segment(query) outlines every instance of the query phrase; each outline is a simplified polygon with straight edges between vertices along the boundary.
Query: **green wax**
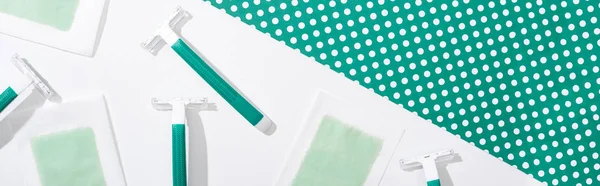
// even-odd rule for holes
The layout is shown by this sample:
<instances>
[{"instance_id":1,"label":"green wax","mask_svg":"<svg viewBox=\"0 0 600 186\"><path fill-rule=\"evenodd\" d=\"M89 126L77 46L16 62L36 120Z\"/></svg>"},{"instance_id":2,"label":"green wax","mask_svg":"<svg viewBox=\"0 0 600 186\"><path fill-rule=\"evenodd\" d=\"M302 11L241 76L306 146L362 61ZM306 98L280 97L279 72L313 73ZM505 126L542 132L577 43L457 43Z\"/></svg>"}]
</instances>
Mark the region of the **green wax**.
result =
<instances>
[{"instance_id":1,"label":"green wax","mask_svg":"<svg viewBox=\"0 0 600 186\"><path fill-rule=\"evenodd\" d=\"M79 0L0 0L0 12L26 19L34 22L50 26L63 31L67 31L71 28L79 2Z\"/></svg>"},{"instance_id":2,"label":"green wax","mask_svg":"<svg viewBox=\"0 0 600 186\"><path fill-rule=\"evenodd\" d=\"M376 159L382 147L383 140L369 135L357 129L344 124L342 121L330 116L325 116L322 121L318 130L295 178L292 185L297 186L314 186L327 185L360 186L365 182Z\"/></svg>"},{"instance_id":3,"label":"green wax","mask_svg":"<svg viewBox=\"0 0 600 186\"><path fill-rule=\"evenodd\" d=\"M64 131L36 137L31 140L31 145L38 172L42 186L105 186L106 184L95 140L95 134L91 128L81 128L73 130Z\"/></svg>"}]
</instances>

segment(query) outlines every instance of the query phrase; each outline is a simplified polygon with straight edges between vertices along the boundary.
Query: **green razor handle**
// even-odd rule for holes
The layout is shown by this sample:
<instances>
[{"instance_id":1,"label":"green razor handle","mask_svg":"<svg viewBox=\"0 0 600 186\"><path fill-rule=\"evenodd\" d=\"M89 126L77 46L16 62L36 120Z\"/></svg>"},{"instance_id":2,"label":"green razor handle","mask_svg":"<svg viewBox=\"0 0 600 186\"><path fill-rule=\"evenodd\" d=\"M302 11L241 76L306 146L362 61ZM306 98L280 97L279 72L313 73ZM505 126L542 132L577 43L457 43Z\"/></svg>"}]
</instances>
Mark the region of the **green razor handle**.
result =
<instances>
[{"instance_id":1,"label":"green razor handle","mask_svg":"<svg viewBox=\"0 0 600 186\"><path fill-rule=\"evenodd\" d=\"M273 130L274 124L272 124L271 120L264 116L262 112L253 105L245 98L213 69L208 63L199 56L180 38L170 47L199 75L220 95L238 112L249 122L258 129L267 134Z\"/></svg>"},{"instance_id":2,"label":"green razor handle","mask_svg":"<svg viewBox=\"0 0 600 186\"><path fill-rule=\"evenodd\" d=\"M7 88L7 89L2 92L2 94L0 94L0 112L1 112L17 97L17 93L10 87Z\"/></svg>"},{"instance_id":3,"label":"green razor handle","mask_svg":"<svg viewBox=\"0 0 600 186\"><path fill-rule=\"evenodd\" d=\"M427 186L441 186L441 183L439 179L435 179L437 180L432 180L427 182Z\"/></svg>"},{"instance_id":4,"label":"green razor handle","mask_svg":"<svg viewBox=\"0 0 600 186\"><path fill-rule=\"evenodd\" d=\"M172 162L173 186L186 186L187 184L186 149L186 133L185 124L172 124Z\"/></svg>"}]
</instances>

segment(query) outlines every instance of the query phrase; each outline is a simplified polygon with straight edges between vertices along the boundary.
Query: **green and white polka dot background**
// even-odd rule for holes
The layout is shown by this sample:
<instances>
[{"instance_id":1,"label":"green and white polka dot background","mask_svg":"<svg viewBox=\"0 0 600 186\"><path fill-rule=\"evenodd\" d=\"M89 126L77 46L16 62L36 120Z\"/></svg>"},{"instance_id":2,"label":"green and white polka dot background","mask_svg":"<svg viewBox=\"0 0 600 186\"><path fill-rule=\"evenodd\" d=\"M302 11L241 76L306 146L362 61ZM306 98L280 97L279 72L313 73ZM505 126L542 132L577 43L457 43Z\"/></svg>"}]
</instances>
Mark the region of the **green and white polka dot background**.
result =
<instances>
[{"instance_id":1,"label":"green and white polka dot background","mask_svg":"<svg viewBox=\"0 0 600 186\"><path fill-rule=\"evenodd\" d=\"M600 163L597 143L600 143L599 107L600 103L600 22L600 0L541 1L506 0L478 1L473 0L361 1L310 1L210 0L210 4L218 8L323 64L404 108L411 111L523 171L550 185L600 185Z\"/></svg>"}]
</instances>

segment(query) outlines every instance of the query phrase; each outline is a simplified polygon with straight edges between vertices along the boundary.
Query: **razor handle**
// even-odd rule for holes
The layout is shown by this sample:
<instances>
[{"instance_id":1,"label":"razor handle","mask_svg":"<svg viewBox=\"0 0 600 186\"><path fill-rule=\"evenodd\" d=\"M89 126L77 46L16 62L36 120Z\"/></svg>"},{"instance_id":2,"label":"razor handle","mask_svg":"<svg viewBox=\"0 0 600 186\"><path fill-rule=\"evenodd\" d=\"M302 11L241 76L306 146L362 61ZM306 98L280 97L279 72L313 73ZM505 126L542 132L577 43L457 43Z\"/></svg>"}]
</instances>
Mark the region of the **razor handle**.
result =
<instances>
[{"instance_id":1,"label":"razor handle","mask_svg":"<svg viewBox=\"0 0 600 186\"><path fill-rule=\"evenodd\" d=\"M440 180L438 179L435 180L427 181L427 186L441 186Z\"/></svg>"},{"instance_id":2,"label":"razor handle","mask_svg":"<svg viewBox=\"0 0 600 186\"><path fill-rule=\"evenodd\" d=\"M172 127L172 166L173 186L186 186L187 184L186 149L186 128L184 124L173 124Z\"/></svg>"},{"instance_id":3,"label":"razor handle","mask_svg":"<svg viewBox=\"0 0 600 186\"><path fill-rule=\"evenodd\" d=\"M199 75L217 92L237 111L248 121L254 126L258 124L264 116L259 110L255 107L224 79L205 61L194 52L182 39L178 39L176 43L171 46L174 51Z\"/></svg>"}]
</instances>

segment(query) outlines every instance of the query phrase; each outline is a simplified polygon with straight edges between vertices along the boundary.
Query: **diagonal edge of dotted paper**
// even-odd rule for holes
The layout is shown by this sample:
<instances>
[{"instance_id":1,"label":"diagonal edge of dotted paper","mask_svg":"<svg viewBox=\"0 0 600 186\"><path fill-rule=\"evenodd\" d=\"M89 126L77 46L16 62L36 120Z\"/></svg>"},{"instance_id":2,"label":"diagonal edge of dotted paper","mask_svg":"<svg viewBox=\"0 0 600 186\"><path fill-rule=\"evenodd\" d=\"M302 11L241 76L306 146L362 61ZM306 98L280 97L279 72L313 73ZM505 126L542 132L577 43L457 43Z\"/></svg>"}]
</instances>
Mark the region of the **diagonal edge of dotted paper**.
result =
<instances>
[{"instance_id":1,"label":"diagonal edge of dotted paper","mask_svg":"<svg viewBox=\"0 0 600 186\"><path fill-rule=\"evenodd\" d=\"M600 91L600 77L598 56L600 52L600 26L598 22L600 2L596 0L536 1L497 0L489 1L443 1L439 0L395 1L277 1L250 1L208 0L212 5L220 9L293 48L381 95L484 150L492 155L550 185L600 185L600 167L596 144L600 137L600 128L597 102Z\"/></svg>"}]
</instances>

